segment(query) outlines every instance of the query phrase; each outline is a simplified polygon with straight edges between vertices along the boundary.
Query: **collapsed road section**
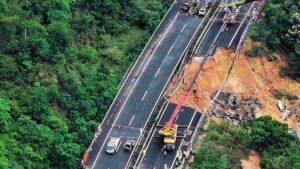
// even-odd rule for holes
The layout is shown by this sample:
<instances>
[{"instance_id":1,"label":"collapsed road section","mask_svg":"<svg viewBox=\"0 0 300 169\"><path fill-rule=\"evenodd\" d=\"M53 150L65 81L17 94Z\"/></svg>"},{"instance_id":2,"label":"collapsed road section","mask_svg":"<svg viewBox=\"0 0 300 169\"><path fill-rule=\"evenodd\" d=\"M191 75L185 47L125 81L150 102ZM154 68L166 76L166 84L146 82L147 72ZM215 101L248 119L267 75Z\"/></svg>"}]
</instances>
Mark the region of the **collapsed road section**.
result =
<instances>
[{"instance_id":1,"label":"collapsed road section","mask_svg":"<svg viewBox=\"0 0 300 169\"><path fill-rule=\"evenodd\" d=\"M182 163L182 159L190 156L187 154L189 151L191 140L195 130L197 129L197 124L202 120L202 114L191 108L186 107L182 107L181 111L177 118L175 122L178 127L177 132L177 137L175 145L175 149L172 151L165 151L162 149L163 145L163 137L158 136L158 132L165 124L172 115L174 108L175 110L176 104L167 103L160 119L159 118L158 124L155 130L151 136L151 138L147 145L143 151L140 162L137 164L135 168L152 169L156 168L154 169L174 168L178 166Z\"/></svg>"},{"instance_id":2,"label":"collapsed road section","mask_svg":"<svg viewBox=\"0 0 300 169\"><path fill-rule=\"evenodd\" d=\"M127 140L134 140L138 142L150 117L153 110L162 94L163 91L170 78L202 22L203 18L195 15L187 15L180 10L183 1L177 0L173 4L152 38L158 38L154 42L150 40L141 56L148 59L144 62L138 63L129 74L123 83L130 85L129 91L127 91L128 86L122 85L121 91L128 92L124 96L120 91L100 127L91 145L85 154L81 164L85 168L100 169L111 168L126 168L128 162L131 156L131 152L123 151L118 149L124 145ZM106 150L107 142L113 137L120 138L115 154L108 154Z\"/></svg>"},{"instance_id":3,"label":"collapsed road section","mask_svg":"<svg viewBox=\"0 0 300 169\"><path fill-rule=\"evenodd\" d=\"M193 85L198 77L203 66L207 58L213 54L215 49L225 44L227 48L232 43L234 39L238 39L237 43L239 43L243 35L238 32L244 32L247 24L248 26L250 18L247 17L251 11L256 11L257 9L253 8L254 2L247 1L251 3L243 4L235 10L242 13L237 13L235 19L229 23L224 20L228 14L223 12L224 7L220 8L216 12L216 18L213 17L211 22L206 26L210 27L199 37L199 43L194 52L202 52L205 58L201 63L193 79L190 83L189 88L186 92L185 89L179 99L178 104L167 104L166 108L163 112L158 124L151 136L150 140L144 148L141 154L140 153L141 158L136 165L135 168L143 168L147 169L160 168L162 169L167 168L181 168L189 157L192 150L192 137L188 134L195 135L198 133L193 131L203 123L201 119L193 115L204 116L200 113L192 114L187 109L197 112L193 109L185 107L181 107L188 97ZM187 122L183 124L181 120L185 121ZM211 29L213 25L216 29ZM222 18L221 22L218 21Z\"/></svg>"},{"instance_id":4,"label":"collapsed road section","mask_svg":"<svg viewBox=\"0 0 300 169\"><path fill-rule=\"evenodd\" d=\"M264 3L256 0L249 0L245 2L241 1L237 5L235 1L231 2L223 3L222 6L212 24L211 24L196 50L195 56L200 56L205 57L206 55L211 56L215 53L217 48L220 47L236 50L242 38L243 33L248 25L252 23L250 22L257 19L260 8ZM235 4L235 6L231 8L232 12L234 9L235 13L233 15L228 8L233 5L230 4ZM232 20L226 21L230 14Z\"/></svg>"},{"instance_id":5,"label":"collapsed road section","mask_svg":"<svg viewBox=\"0 0 300 169\"><path fill-rule=\"evenodd\" d=\"M158 104L169 81L182 59L188 48L195 37L204 20L206 13L204 9L210 6L203 0L197 1L198 5L194 5L196 1L189 5L182 0L176 0L149 41L144 50L126 77L115 99L98 130L92 143L86 152L82 161L82 166L87 169L106 168L129 168L133 166L132 157L134 152L138 152L135 145L139 144L145 135L150 134L145 130L153 111ZM223 16L223 23L213 22L209 22L203 32L200 37L201 41L195 50L192 54L202 53L206 57L212 54L216 47L219 39L227 41L218 45L226 44L230 45L243 29L244 22L246 17L253 6L253 3L245 7L239 7L236 11L246 11L245 17L239 17L237 12L234 20L241 23L236 27L226 29L228 24L224 19L228 13L223 13L218 6L217 15L217 19L211 18L215 21ZM174 111L167 124L159 124L164 131L174 130L176 139L178 134L185 133L178 137L188 138L186 131L192 131L191 124L198 124L199 119L194 112L191 117L186 119L187 123L184 129L180 128L177 123L181 116L177 116L183 103L175 114ZM183 145L190 140L188 139L175 140L174 144L170 145L174 152L164 163L149 161L143 155L137 164L143 166L154 167L158 165L160 169L162 165L173 168L176 164L177 154L181 152ZM165 134L164 141L170 136L173 137L175 135ZM148 147L156 141L152 137ZM167 117L168 113L164 111L162 117ZM129 151L123 151L124 146ZM224 34L227 36L230 38L224 38ZM167 146L165 141L163 147ZM231 20L229 24L234 24ZM228 32L223 33L224 29Z\"/></svg>"}]
</instances>

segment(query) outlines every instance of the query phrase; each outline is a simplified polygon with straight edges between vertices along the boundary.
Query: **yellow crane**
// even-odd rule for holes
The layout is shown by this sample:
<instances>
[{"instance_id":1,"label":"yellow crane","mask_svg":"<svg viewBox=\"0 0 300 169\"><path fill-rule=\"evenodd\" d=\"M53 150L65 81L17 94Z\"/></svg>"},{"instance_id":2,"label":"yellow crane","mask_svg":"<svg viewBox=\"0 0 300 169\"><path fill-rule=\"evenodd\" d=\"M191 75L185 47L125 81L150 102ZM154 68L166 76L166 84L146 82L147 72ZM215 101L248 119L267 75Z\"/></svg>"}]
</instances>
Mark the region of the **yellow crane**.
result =
<instances>
[{"instance_id":1,"label":"yellow crane","mask_svg":"<svg viewBox=\"0 0 300 169\"><path fill-rule=\"evenodd\" d=\"M176 118L180 111L182 107L186 101L189 95L189 91L186 91L182 96L180 101L177 105L173 113L168 122L164 125L162 129L160 129L158 133L164 137L163 140L163 149L166 150L174 150L176 147L176 141L178 125L174 124Z\"/></svg>"}]
</instances>

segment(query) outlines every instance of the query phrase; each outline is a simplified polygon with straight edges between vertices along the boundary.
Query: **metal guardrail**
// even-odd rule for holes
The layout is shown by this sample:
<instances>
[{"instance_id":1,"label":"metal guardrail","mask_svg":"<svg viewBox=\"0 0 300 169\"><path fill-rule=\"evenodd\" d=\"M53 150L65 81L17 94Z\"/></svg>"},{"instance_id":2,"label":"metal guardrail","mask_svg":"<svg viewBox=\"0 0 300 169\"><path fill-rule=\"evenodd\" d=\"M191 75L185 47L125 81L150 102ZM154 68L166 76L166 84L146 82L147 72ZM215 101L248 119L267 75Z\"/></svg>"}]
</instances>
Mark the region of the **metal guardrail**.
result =
<instances>
[{"instance_id":1,"label":"metal guardrail","mask_svg":"<svg viewBox=\"0 0 300 169\"><path fill-rule=\"evenodd\" d=\"M205 21L203 21L203 22L197 29L188 45L189 47L186 51L184 55L182 60L184 60L185 57L189 55L189 51L191 51L191 49L194 49L193 46L194 45L196 44L197 40L199 37L196 35L200 34L198 35L202 34L202 31L200 31L202 26L204 25ZM140 161L131 160L130 165L127 167L130 168L136 169L139 166L135 166L138 165ZM139 155L141 155L140 151L143 149L140 149L139 151L135 149L134 151L138 151L135 153L139 153L138 157L137 155L138 160L141 160L142 157ZM147 133L147 136L140 136L146 138L150 139L147 137L152 135L151 134L151 133ZM148 142L144 142L143 143L142 147L144 147ZM142 143L142 141L140 140L136 143L138 144ZM216 3L214 3L211 9L214 9L214 7ZM155 128L155 125L152 125L151 129ZM209 19L207 18L209 17L205 18L207 20ZM146 133L144 132L142 133L144 133L143 135ZM218 2L218 1L219 0L215 1ZM209 16L211 15L207 15ZM137 147L139 147L138 145Z\"/></svg>"},{"instance_id":2,"label":"metal guardrail","mask_svg":"<svg viewBox=\"0 0 300 169\"><path fill-rule=\"evenodd\" d=\"M139 143L141 144L137 146L141 147L137 151L138 154L136 160L132 160L132 162L131 166L128 166L132 169L138 169L138 165L139 165L143 157L144 156L143 151L151 139L152 133L155 132L155 129L158 122L163 113L163 111L166 105L166 100L162 99L162 107L161 105L158 109L157 107L157 112L158 112L154 122L148 132L148 134L144 140ZM142 153L140 153L141 151Z\"/></svg>"},{"instance_id":3,"label":"metal guardrail","mask_svg":"<svg viewBox=\"0 0 300 169\"><path fill-rule=\"evenodd\" d=\"M164 21L166 17L169 13L176 2L176 0L175 0L170 7L153 33L146 44L145 47L135 61L134 64L131 64L124 75L118 86L119 89L116 95L102 121L99 125L98 128L97 132L96 132L92 141L87 150L88 152L91 151L91 148L98 136L101 132L101 128L103 124L110 114L109 112L111 112L113 108L113 107L117 106L122 102L124 95L124 91L128 90L128 89L125 85L132 79L129 79L131 74L132 76L135 69L136 69L138 65L142 66L144 61L145 63L147 60L145 52L151 41L152 42L153 41L153 37L157 34L158 30ZM140 63L141 61L142 63L142 64Z\"/></svg>"},{"instance_id":4,"label":"metal guardrail","mask_svg":"<svg viewBox=\"0 0 300 169\"><path fill-rule=\"evenodd\" d=\"M214 1L211 8L207 11L207 15L204 16L203 21L200 26L197 32L196 31L195 37L192 41L190 47L189 46L188 52L185 53L183 58L182 59L181 63L179 66L176 76L178 78L180 78L180 74L182 76L181 79L180 81L179 79L179 84L176 85L178 85L173 93L177 90L181 83L183 79L182 79L185 75L185 73L180 73L185 70L184 69L186 64L186 62L190 61L190 59L194 53L196 49L197 44L205 32L206 32L207 28L207 23L209 23L211 19L208 18L211 18L215 9L214 8L217 1L220 1L218 0L216 1ZM165 90L165 94L169 93L170 87L166 92ZM176 82L176 81L171 85L172 87ZM172 93L171 95L173 95Z\"/></svg>"},{"instance_id":5,"label":"metal guardrail","mask_svg":"<svg viewBox=\"0 0 300 169\"><path fill-rule=\"evenodd\" d=\"M192 153L193 153L193 145L196 143L197 139L198 136L205 123L207 119L207 116L203 113L201 117L198 122L197 126L196 126L191 138L190 143L191 147L190 145L188 152L185 153L189 155ZM187 158L189 157L184 157L181 163L182 164L175 168L178 169L182 169L186 168L187 164Z\"/></svg>"},{"instance_id":6,"label":"metal guardrail","mask_svg":"<svg viewBox=\"0 0 300 169\"><path fill-rule=\"evenodd\" d=\"M217 11L218 11L220 7L220 2L223 0L215 0L213 4L211 9L209 10L211 10L209 14L210 14L210 19L206 21L203 25L205 25L202 32L201 33L201 34L198 39L195 43L193 50L192 49L192 54L194 55L196 51L198 46L202 40L203 37L204 39L204 35L208 30L208 29L212 23L213 20L218 13Z\"/></svg>"}]
</instances>

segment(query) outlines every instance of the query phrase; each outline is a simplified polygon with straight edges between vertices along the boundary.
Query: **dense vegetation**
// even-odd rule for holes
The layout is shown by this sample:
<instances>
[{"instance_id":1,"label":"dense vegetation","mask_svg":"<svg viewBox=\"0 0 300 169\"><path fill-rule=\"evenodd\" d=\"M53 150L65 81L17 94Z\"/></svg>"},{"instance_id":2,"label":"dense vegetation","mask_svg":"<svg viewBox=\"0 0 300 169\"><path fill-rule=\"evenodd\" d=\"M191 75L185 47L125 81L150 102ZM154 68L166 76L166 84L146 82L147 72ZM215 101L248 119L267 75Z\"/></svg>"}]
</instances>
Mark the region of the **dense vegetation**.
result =
<instances>
[{"instance_id":1,"label":"dense vegetation","mask_svg":"<svg viewBox=\"0 0 300 169\"><path fill-rule=\"evenodd\" d=\"M268 2L264 9L265 16L260 18L258 22L252 28L250 32L250 37L256 40L259 40L270 46L272 48L278 50L283 53L286 57L288 62L288 67L282 69L280 73L291 77L295 79L299 79L300 75L300 0L268 0Z\"/></svg>"},{"instance_id":2,"label":"dense vegetation","mask_svg":"<svg viewBox=\"0 0 300 169\"><path fill-rule=\"evenodd\" d=\"M227 121L223 121L219 124L213 122L209 125L207 133L199 149L196 153L195 163L193 164L192 169L235 169L239 169L241 164L240 161L241 158L247 158L247 150L254 150L260 154L261 158L261 167L267 169L300 169L300 143L299 138L288 133L288 126L271 119L271 117L266 116L251 120L245 123L240 127L231 126Z\"/></svg>"},{"instance_id":3,"label":"dense vegetation","mask_svg":"<svg viewBox=\"0 0 300 169\"><path fill-rule=\"evenodd\" d=\"M144 45L166 11L171 1L159 0L48 0L0 0L0 169L12 168L17 169L42 169L55 168L59 169L76 168L81 157L91 141L95 132L114 96L117 90L117 86L129 65L140 52Z\"/></svg>"}]
</instances>

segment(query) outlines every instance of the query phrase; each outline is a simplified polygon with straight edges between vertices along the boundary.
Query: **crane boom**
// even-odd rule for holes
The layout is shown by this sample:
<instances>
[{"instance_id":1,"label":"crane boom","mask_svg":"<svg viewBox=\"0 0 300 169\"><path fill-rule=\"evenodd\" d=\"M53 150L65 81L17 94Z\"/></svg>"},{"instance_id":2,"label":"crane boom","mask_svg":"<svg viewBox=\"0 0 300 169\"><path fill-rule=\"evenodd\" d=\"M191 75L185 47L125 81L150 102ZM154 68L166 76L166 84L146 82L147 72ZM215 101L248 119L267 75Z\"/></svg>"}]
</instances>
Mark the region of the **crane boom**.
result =
<instances>
[{"instance_id":1,"label":"crane boom","mask_svg":"<svg viewBox=\"0 0 300 169\"><path fill-rule=\"evenodd\" d=\"M183 95L182 94L181 98L174 111L168 122L167 122L165 126L168 127L172 127L174 123L176 118L182 107L185 103L189 96L190 95L188 91L185 91Z\"/></svg>"}]
</instances>

